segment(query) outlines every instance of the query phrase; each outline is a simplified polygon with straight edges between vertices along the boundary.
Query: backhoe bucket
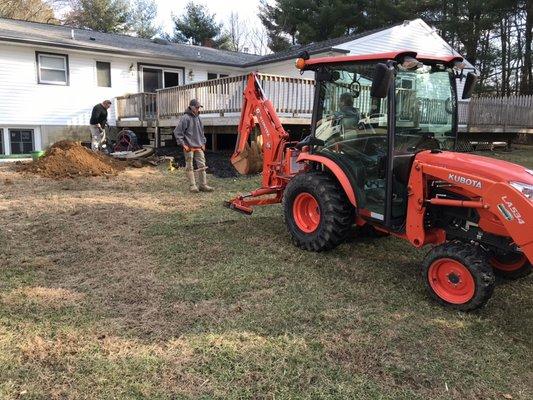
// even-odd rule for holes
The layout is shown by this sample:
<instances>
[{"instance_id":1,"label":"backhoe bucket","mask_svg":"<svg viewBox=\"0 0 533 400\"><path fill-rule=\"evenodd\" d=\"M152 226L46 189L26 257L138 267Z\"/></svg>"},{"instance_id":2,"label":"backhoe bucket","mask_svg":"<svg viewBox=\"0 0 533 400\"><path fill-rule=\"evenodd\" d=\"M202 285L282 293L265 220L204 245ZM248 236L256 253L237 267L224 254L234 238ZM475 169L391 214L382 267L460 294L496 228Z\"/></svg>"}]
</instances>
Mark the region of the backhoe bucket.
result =
<instances>
[{"instance_id":1,"label":"backhoe bucket","mask_svg":"<svg viewBox=\"0 0 533 400\"><path fill-rule=\"evenodd\" d=\"M259 172L263 169L263 160L260 148L256 141L252 141L251 145L246 144L245 148L238 154L231 157L231 162L237 171L242 175L248 175L255 174Z\"/></svg>"}]
</instances>

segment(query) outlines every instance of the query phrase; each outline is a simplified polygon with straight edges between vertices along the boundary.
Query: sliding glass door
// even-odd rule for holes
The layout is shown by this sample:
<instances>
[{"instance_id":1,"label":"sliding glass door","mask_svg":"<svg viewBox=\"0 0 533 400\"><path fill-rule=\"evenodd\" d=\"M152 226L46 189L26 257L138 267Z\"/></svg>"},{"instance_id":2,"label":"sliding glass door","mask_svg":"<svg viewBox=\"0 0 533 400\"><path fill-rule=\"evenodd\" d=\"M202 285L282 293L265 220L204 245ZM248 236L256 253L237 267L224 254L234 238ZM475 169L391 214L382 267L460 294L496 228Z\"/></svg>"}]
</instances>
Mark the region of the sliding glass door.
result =
<instances>
[{"instance_id":1,"label":"sliding glass door","mask_svg":"<svg viewBox=\"0 0 533 400\"><path fill-rule=\"evenodd\" d=\"M173 69L164 67L150 66L140 66L141 76L141 87L143 92L154 93L159 89L176 86L183 84L183 71L179 69Z\"/></svg>"}]
</instances>

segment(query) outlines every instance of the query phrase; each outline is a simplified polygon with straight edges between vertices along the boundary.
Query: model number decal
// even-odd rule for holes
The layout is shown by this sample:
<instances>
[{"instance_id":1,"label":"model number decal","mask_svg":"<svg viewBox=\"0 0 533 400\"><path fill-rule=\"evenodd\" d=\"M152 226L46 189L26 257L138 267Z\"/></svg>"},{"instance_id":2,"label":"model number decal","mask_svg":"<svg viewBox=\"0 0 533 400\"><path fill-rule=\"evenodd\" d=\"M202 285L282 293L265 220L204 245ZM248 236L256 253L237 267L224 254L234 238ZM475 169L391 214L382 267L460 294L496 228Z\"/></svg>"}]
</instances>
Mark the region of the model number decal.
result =
<instances>
[{"instance_id":1,"label":"model number decal","mask_svg":"<svg viewBox=\"0 0 533 400\"><path fill-rule=\"evenodd\" d=\"M480 181L469 178L451 173L450 172L448 179L457 183L470 186L481 189L482 185Z\"/></svg>"},{"instance_id":2,"label":"model number decal","mask_svg":"<svg viewBox=\"0 0 533 400\"><path fill-rule=\"evenodd\" d=\"M509 212L510 211L519 224L525 224L525 222L523 218L518 210L511 201L507 199L507 196L502 196L501 198L509 210L509 211L504 207L507 212ZM504 216L505 216L504 211L503 213L501 207L500 209L501 203L498 207ZM507 216L506 219L508 219Z\"/></svg>"}]
</instances>

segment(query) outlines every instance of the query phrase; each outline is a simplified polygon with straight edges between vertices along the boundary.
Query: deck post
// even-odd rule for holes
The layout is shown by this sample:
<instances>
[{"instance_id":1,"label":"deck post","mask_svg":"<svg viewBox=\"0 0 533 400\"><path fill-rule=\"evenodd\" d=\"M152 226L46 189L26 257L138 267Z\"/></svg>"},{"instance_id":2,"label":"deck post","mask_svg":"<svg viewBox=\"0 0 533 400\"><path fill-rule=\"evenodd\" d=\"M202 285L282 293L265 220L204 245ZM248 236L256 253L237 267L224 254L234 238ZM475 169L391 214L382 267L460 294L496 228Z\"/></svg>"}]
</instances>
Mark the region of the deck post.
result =
<instances>
[{"instance_id":1,"label":"deck post","mask_svg":"<svg viewBox=\"0 0 533 400\"><path fill-rule=\"evenodd\" d=\"M218 135L215 133L213 133L211 134L212 138L211 145L213 153L214 152L218 151Z\"/></svg>"},{"instance_id":2,"label":"deck post","mask_svg":"<svg viewBox=\"0 0 533 400\"><path fill-rule=\"evenodd\" d=\"M157 124L156 124L154 128L154 146L156 149L161 147L161 139L160 130Z\"/></svg>"}]
</instances>

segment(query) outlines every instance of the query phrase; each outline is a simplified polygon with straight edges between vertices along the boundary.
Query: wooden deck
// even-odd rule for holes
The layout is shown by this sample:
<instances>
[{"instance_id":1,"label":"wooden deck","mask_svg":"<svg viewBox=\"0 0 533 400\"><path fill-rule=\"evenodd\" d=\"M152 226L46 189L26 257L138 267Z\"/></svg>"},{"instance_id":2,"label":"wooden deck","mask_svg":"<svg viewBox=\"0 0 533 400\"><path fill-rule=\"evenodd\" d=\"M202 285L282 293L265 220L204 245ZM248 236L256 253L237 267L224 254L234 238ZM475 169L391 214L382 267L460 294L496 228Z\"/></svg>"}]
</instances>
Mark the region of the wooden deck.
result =
<instances>
[{"instance_id":1,"label":"wooden deck","mask_svg":"<svg viewBox=\"0 0 533 400\"><path fill-rule=\"evenodd\" d=\"M248 75L239 75L158 90L156 93L139 93L116 97L117 126L127 128L145 128L154 133L154 143L157 147L162 143L160 131L174 127L188 105L190 99L197 98L203 104L202 119L204 126L212 127L211 132L221 132L225 126L225 133L235 133L238 126L243 99L242 95ZM459 131L469 136L488 137L492 134L505 134L510 135L528 133L533 135L533 96L516 96L500 98L488 97L473 98L468 101L459 101L458 114ZM310 79L286 77L263 74L258 75L266 95L272 102L283 124L304 126L310 125L314 91L314 80ZM431 105L427 104L423 109L429 109Z\"/></svg>"},{"instance_id":2,"label":"wooden deck","mask_svg":"<svg viewBox=\"0 0 533 400\"><path fill-rule=\"evenodd\" d=\"M149 126L166 127L175 126L178 119L187 107L190 99L196 98L203 104L202 115L202 120L205 126L237 126L239 121L243 98L242 94L247 80L247 75L240 75L201 82L158 90L157 93L140 93L117 97L117 125L121 127ZM263 74L258 74L267 97L272 101L283 123L290 124L309 124L313 104L314 80L309 79L285 77Z\"/></svg>"}]
</instances>

